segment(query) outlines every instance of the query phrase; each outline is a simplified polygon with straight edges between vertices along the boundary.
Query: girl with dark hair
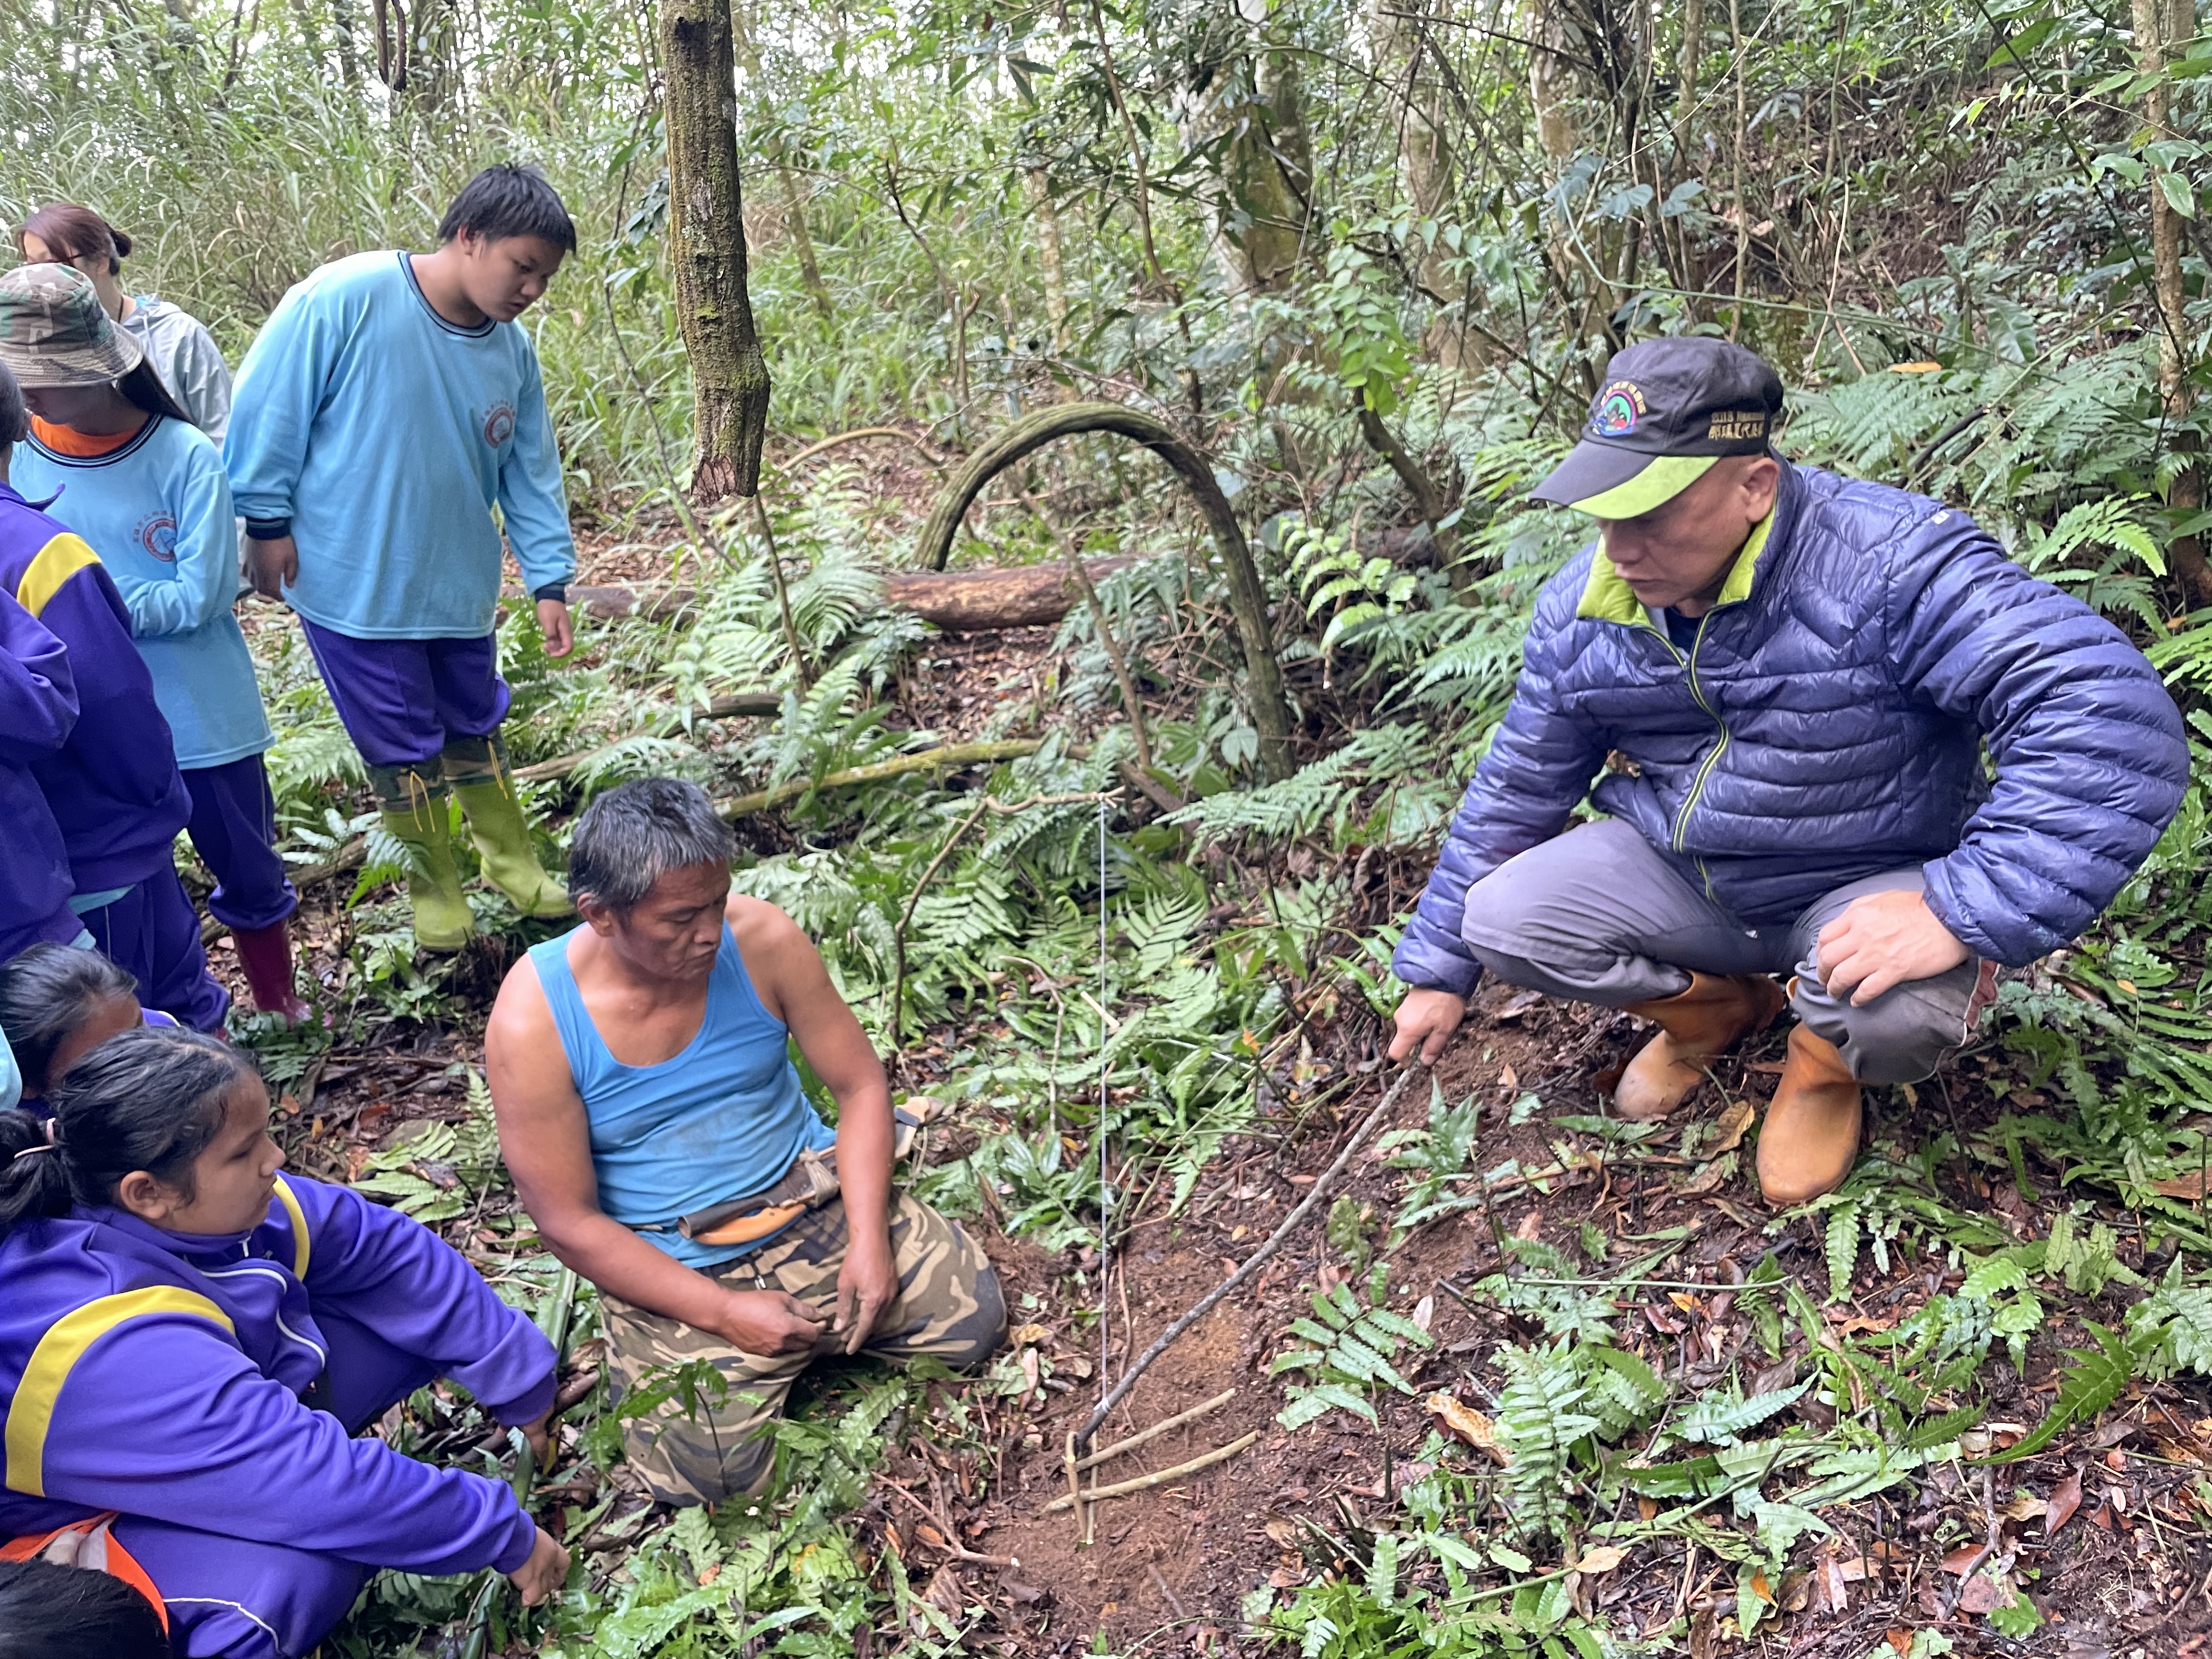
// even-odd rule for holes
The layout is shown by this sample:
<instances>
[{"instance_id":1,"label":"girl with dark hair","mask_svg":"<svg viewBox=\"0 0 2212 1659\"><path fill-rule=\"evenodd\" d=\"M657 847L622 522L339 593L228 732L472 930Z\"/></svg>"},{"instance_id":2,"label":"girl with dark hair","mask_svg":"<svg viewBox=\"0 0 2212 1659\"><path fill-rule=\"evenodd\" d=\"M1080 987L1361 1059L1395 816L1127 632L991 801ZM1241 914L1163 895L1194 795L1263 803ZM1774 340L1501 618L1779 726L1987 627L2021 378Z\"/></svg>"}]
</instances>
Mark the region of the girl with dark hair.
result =
<instances>
[{"instance_id":1,"label":"girl with dark hair","mask_svg":"<svg viewBox=\"0 0 2212 1659\"><path fill-rule=\"evenodd\" d=\"M135 343L110 323L88 278L65 265L23 266L0 277L0 355L23 385L33 411L32 434L15 450L11 481L25 494L46 497L106 570L124 599L137 652L145 661L189 795L189 826L195 848L217 880L209 910L231 931L257 1006L291 1024L309 1013L296 990L286 921L298 901L275 846L275 806L261 756L273 740L234 605L240 592L231 496L218 452L161 394L151 404L134 393L131 375L150 375Z\"/></svg>"},{"instance_id":2,"label":"girl with dark hair","mask_svg":"<svg viewBox=\"0 0 2212 1659\"><path fill-rule=\"evenodd\" d=\"M283 1174L264 1084L239 1051L189 1031L138 1030L108 1039L80 1061L54 1089L51 1124L19 1111L0 1118L0 1409L5 1415L0 1553L46 1553L70 1528L100 1528L108 1570L139 1572L163 1599L175 1651L186 1659L284 1659L311 1650L380 1567L441 1576L496 1566L536 1603L566 1580L568 1553L524 1513L506 1483L417 1462L359 1433L393 1403L442 1375L471 1390L492 1416L541 1442L554 1384L554 1353L534 1324L501 1302L462 1258L421 1224L343 1188Z\"/></svg>"},{"instance_id":3,"label":"girl with dark hair","mask_svg":"<svg viewBox=\"0 0 2212 1659\"><path fill-rule=\"evenodd\" d=\"M0 760L17 760L34 782L59 839L58 866L33 848L40 890L58 874L64 915L9 927L0 945L8 955L35 939L92 943L131 969L153 1003L198 1030L220 1030L230 1003L228 991L209 974L197 914L177 875L172 846L193 810L149 667L131 643L130 614L112 577L91 547L66 525L29 503L8 478L21 442L0 455L0 588L11 597L0 611L0 633L14 613L26 615L57 643L49 690L67 692L67 708L39 724L0 721ZM70 313L70 293L84 287L79 274L52 264L18 269L0 280L12 301L29 288L57 301L54 310L0 304L0 365L13 380L32 343L109 324L96 307Z\"/></svg>"},{"instance_id":4,"label":"girl with dark hair","mask_svg":"<svg viewBox=\"0 0 2212 1659\"><path fill-rule=\"evenodd\" d=\"M106 1571L105 1534L95 1528L72 1529L58 1541L66 1558L50 1547L36 1554L9 1555L13 1546L0 1546L0 1659L173 1659L163 1613L150 1588ZM98 1550L98 1559L87 1559L87 1544Z\"/></svg>"},{"instance_id":5,"label":"girl with dark hair","mask_svg":"<svg viewBox=\"0 0 2212 1659\"><path fill-rule=\"evenodd\" d=\"M153 295L131 295L119 282L120 261L132 252L132 240L88 207L66 203L45 205L29 216L16 232L15 244L27 262L68 264L88 276L108 317L138 340L148 362L192 422L220 446L228 422L232 380L226 362L205 326L179 307Z\"/></svg>"},{"instance_id":6,"label":"girl with dark hair","mask_svg":"<svg viewBox=\"0 0 2212 1659\"><path fill-rule=\"evenodd\" d=\"M44 1110L43 1098L77 1061L107 1038L141 1025L173 1027L177 1023L164 1012L144 1009L137 999L136 979L94 950L40 942L0 965L0 1026L20 1070L21 1097L27 1109Z\"/></svg>"}]
</instances>

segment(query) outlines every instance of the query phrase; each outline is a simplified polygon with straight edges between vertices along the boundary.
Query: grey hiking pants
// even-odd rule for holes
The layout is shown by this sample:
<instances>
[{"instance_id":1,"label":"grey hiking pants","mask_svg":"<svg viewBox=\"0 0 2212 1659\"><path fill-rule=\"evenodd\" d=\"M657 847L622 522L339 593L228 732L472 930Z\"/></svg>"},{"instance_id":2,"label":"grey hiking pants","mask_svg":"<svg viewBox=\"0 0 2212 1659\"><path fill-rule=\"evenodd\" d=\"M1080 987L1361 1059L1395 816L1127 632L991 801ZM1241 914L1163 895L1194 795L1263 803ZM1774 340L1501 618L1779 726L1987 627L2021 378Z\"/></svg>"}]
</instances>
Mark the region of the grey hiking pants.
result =
<instances>
[{"instance_id":1,"label":"grey hiking pants","mask_svg":"<svg viewBox=\"0 0 2212 1659\"><path fill-rule=\"evenodd\" d=\"M1567 1000L1618 1008L1663 999L1687 988L1691 969L1712 975L1795 975L1790 1006L1809 1030L1838 1047L1856 1079L1874 1085L1918 1082L1966 1042L1994 994L1996 963L1974 958L1941 975L1898 985L1861 1008L1823 989L1814 964L1817 935L1854 900L1867 894L1923 887L1918 867L1886 872L1835 889L1790 921L1748 929L1684 878L1629 823L1607 818L1582 824L1509 860L1470 889L1461 932L1470 950L1488 970L1510 983Z\"/></svg>"}]
</instances>

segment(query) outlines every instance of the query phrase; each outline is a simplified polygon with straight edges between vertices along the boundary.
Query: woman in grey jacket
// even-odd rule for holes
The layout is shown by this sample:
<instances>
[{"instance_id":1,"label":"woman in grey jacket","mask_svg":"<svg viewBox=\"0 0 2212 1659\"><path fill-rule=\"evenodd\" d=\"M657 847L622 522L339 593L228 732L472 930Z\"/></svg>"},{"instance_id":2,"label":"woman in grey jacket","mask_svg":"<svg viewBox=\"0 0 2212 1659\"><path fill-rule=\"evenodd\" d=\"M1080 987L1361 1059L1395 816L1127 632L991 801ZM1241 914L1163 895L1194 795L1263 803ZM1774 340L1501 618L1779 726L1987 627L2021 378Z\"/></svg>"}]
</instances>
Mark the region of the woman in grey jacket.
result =
<instances>
[{"instance_id":1,"label":"woman in grey jacket","mask_svg":"<svg viewBox=\"0 0 2212 1659\"><path fill-rule=\"evenodd\" d=\"M205 326L181 308L153 295L131 296L119 283L120 260L132 251L132 240L87 206L64 203L50 204L28 216L16 234L17 246L27 262L73 264L90 279L109 317L137 339L145 356L191 421L220 447L229 420L232 378L222 355Z\"/></svg>"}]
</instances>

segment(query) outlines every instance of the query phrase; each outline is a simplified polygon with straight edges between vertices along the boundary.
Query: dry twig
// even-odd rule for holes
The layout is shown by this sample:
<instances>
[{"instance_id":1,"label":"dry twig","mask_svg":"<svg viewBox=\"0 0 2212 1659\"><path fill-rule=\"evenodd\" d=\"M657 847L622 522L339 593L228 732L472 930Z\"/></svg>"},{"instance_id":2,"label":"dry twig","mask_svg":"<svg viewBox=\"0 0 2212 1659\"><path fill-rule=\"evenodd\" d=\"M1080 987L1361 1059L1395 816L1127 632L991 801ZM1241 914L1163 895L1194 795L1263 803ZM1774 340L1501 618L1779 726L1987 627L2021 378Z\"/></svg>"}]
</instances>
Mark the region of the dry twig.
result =
<instances>
[{"instance_id":1,"label":"dry twig","mask_svg":"<svg viewBox=\"0 0 2212 1659\"><path fill-rule=\"evenodd\" d=\"M1259 1431L1252 1430L1231 1443L1174 1467L1113 1485L1096 1487L1054 1499L1046 1506L1046 1513L1056 1512L1070 1507L1079 1495L1083 1504L1091 1504L1103 1499L1124 1496L1165 1484L1173 1480L1203 1470L1236 1456L1256 1442Z\"/></svg>"},{"instance_id":2,"label":"dry twig","mask_svg":"<svg viewBox=\"0 0 2212 1659\"><path fill-rule=\"evenodd\" d=\"M1076 1445L1085 1445L1141 1375L1171 1344L1256 1272L1280 1247L1311 1212L1370 1133L1386 1119L1414 1076L1426 1074L1426 1067L1409 1064L1376 1107L1355 1129L1331 1164L1318 1176L1306 1195L1256 1251L1237 1269L1176 1320L1146 1350L1102 1400L1074 1440Z\"/></svg>"}]
</instances>

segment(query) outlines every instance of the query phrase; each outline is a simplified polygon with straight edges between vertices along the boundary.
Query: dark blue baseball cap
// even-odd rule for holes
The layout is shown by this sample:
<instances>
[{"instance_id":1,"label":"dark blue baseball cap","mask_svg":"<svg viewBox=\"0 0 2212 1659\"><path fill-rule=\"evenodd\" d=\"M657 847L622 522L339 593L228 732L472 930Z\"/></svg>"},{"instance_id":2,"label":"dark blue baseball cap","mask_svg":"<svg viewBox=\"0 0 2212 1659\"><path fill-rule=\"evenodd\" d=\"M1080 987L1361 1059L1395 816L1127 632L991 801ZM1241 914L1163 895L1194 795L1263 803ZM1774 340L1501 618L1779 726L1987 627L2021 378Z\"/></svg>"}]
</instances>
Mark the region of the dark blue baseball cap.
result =
<instances>
[{"instance_id":1,"label":"dark blue baseball cap","mask_svg":"<svg viewBox=\"0 0 2212 1659\"><path fill-rule=\"evenodd\" d=\"M1684 337L1642 342L1613 356L1575 449L1532 492L1532 497L1611 520L1638 517L1672 499L1725 456L1768 453L1783 411L1784 387L1777 372L1749 349L1711 337Z\"/></svg>"}]
</instances>

